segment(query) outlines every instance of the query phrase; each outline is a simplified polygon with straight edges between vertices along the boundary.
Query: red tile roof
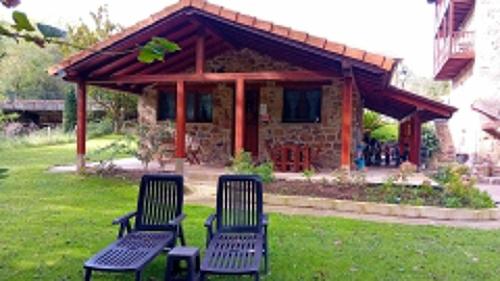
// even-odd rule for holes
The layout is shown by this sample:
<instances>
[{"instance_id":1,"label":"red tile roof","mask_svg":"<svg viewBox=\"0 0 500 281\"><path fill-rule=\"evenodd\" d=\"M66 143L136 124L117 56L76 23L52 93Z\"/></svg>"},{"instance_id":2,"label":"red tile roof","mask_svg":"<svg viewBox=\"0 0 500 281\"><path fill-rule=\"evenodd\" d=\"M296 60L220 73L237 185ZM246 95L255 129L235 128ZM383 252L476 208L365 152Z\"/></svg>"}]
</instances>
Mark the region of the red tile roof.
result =
<instances>
[{"instance_id":1,"label":"red tile roof","mask_svg":"<svg viewBox=\"0 0 500 281\"><path fill-rule=\"evenodd\" d=\"M135 33L139 32L144 28L181 10L188 7L192 7L242 25L264 31L282 37L302 43L342 56L375 66L385 71L391 71L397 62L396 59L354 48L300 31L287 27L274 24L272 22L261 20L251 16L239 13L221 6L215 5L203 0L181 0L177 3L167 7L159 12L154 14L117 34L112 36L107 39L100 42L88 49L77 53L64 60L60 63L50 68L49 73L53 75L60 70L68 67L89 57L97 51L111 46L115 43Z\"/></svg>"}]
</instances>

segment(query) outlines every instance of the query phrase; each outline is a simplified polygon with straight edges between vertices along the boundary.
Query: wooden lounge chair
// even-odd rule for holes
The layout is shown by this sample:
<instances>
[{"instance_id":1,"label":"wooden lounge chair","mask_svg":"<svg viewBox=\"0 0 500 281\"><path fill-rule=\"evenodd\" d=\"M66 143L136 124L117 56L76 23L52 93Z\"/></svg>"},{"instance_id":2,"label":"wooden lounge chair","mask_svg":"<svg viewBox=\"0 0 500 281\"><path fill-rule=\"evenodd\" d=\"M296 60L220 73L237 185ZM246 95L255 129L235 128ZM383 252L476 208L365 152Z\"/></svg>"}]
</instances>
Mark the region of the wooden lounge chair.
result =
<instances>
[{"instance_id":1,"label":"wooden lounge chair","mask_svg":"<svg viewBox=\"0 0 500 281\"><path fill-rule=\"evenodd\" d=\"M200 280L204 281L208 274L227 275L253 275L258 281L261 263L261 257L264 256L265 262L265 270L267 274L268 266L267 216L263 212L263 204L262 183L259 177L248 175L224 175L219 178L217 192L216 214L210 215L205 224L207 231L207 250L201 266L201 276ZM214 221L216 221L216 228L214 232Z\"/></svg>"},{"instance_id":2,"label":"wooden lounge chair","mask_svg":"<svg viewBox=\"0 0 500 281\"><path fill-rule=\"evenodd\" d=\"M114 220L112 224L119 224L118 239L84 263L86 281L90 280L92 271L123 272L135 272L135 280L141 280L142 270L146 265L164 250L175 246L177 239L180 239L181 244L186 245L181 224L185 216L182 212L183 202L183 177L178 175L146 175L141 179L137 210ZM130 222L131 218L135 218L135 224L133 229Z\"/></svg>"}]
</instances>

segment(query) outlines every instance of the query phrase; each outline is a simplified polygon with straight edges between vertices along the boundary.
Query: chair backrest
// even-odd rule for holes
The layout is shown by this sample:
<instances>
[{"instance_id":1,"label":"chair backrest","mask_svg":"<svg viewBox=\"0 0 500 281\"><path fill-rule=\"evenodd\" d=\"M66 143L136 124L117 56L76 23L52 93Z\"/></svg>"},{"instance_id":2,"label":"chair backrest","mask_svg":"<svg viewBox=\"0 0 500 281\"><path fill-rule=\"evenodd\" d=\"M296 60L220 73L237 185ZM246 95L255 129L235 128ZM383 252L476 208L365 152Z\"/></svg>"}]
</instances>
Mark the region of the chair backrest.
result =
<instances>
[{"instance_id":1,"label":"chair backrest","mask_svg":"<svg viewBox=\"0 0 500 281\"><path fill-rule=\"evenodd\" d=\"M183 201L183 177L179 175L165 175L160 174L156 175L144 175L141 181L138 201L136 221L135 230L173 230L173 226L168 223L182 213Z\"/></svg>"},{"instance_id":2,"label":"chair backrest","mask_svg":"<svg viewBox=\"0 0 500 281\"><path fill-rule=\"evenodd\" d=\"M219 177L217 192L217 232L253 232L257 233L261 231L263 211L263 197L262 182L259 176L252 175L224 175Z\"/></svg>"}]
</instances>

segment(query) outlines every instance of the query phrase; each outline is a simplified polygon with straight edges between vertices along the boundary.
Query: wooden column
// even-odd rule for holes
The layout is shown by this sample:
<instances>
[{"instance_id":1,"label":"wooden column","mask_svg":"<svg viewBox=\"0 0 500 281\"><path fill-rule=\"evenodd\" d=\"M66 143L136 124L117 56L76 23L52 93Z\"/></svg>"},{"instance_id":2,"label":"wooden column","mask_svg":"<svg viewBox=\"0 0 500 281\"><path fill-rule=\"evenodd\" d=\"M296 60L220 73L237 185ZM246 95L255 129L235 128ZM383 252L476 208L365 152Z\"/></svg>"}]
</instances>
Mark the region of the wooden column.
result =
<instances>
[{"instance_id":1,"label":"wooden column","mask_svg":"<svg viewBox=\"0 0 500 281\"><path fill-rule=\"evenodd\" d=\"M185 142L186 136L185 138L186 132L186 110L185 85L184 81L177 81L176 102L176 146L175 154L176 158L182 159L186 157Z\"/></svg>"},{"instance_id":2,"label":"wooden column","mask_svg":"<svg viewBox=\"0 0 500 281\"><path fill-rule=\"evenodd\" d=\"M421 139L421 121L418 112L417 112L411 117L410 121L411 131L410 146L409 161L414 164L418 166L420 165L420 161Z\"/></svg>"},{"instance_id":3,"label":"wooden column","mask_svg":"<svg viewBox=\"0 0 500 281\"><path fill-rule=\"evenodd\" d=\"M399 123L398 137L398 141L399 151L402 152L404 147L404 131L406 127L405 128L405 123L402 119Z\"/></svg>"},{"instance_id":4,"label":"wooden column","mask_svg":"<svg viewBox=\"0 0 500 281\"><path fill-rule=\"evenodd\" d=\"M76 85L77 99L77 126L76 130L77 160L77 172L83 172L85 168L86 141L86 98L87 94L86 89L86 85L84 81L78 81Z\"/></svg>"},{"instance_id":5,"label":"wooden column","mask_svg":"<svg viewBox=\"0 0 500 281\"><path fill-rule=\"evenodd\" d=\"M245 123L245 90L244 79L240 78L236 80L236 87L235 110L235 138L234 143L235 147L234 151L236 156L239 153L244 151Z\"/></svg>"},{"instance_id":6,"label":"wooden column","mask_svg":"<svg viewBox=\"0 0 500 281\"><path fill-rule=\"evenodd\" d=\"M351 165L351 160L352 128L352 109L353 105L352 98L352 77L345 77L344 82L342 96L342 116L341 151L341 167L346 169L350 169Z\"/></svg>"},{"instance_id":7,"label":"wooden column","mask_svg":"<svg viewBox=\"0 0 500 281\"><path fill-rule=\"evenodd\" d=\"M204 73L205 55L205 39L204 34L200 32L196 40L196 60L195 69L197 74L202 74Z\"/></svg>"}]
</instances>

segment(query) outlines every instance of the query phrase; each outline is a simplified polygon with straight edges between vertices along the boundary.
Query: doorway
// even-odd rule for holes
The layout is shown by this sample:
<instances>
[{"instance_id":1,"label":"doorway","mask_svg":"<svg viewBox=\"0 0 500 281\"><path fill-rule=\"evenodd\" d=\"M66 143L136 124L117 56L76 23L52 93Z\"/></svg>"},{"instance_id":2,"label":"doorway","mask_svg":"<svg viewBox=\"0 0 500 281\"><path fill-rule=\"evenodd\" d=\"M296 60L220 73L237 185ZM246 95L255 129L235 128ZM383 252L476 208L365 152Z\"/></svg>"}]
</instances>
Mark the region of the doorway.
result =
<instances>
[{"instance_id":1,"label":"doorway","mask_svg":"<svg viewBox=\"0 0 500 281\"><path fill-rule=\"evenodd\" d=\"M258 89L251 89L245 91L245 128L244 147L245 151L250 152L253 157L256 158L258 157L259 140L259 112L260 98L260 94Z\"/></svg>"}]
</instances>

